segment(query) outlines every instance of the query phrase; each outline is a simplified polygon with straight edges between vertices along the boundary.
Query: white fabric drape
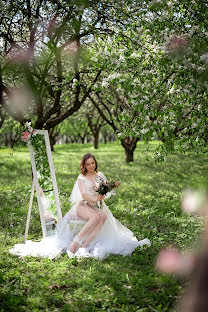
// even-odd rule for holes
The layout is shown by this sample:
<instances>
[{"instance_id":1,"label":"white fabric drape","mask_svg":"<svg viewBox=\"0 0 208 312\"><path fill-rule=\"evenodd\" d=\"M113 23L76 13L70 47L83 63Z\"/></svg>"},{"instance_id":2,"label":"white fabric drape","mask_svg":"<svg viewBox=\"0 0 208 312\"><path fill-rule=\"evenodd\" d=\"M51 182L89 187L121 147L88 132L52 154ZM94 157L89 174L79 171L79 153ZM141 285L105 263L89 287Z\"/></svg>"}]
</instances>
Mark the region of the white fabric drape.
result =
<instances>
[{"instance_id":1,"label":"white fabric drape","mask_svg":"<svg viewBox=\"0 0 208 312\"><path fill-rule=\"evenodd\" d=\"M28 255L32 256L54 258L61 253L63 249L68 249L70 246L74 238L83 227L86 221L79 218L77 214L77 207L83 199L80 192L91 195L92 196L97 195L93 189L93 184L86 176L79 175L74 185L70 198L72 204L71 208L64 217L57 225L54 235L49 237L44 238L39 242L28 241L24 244L16 244L10 251L13 255L24 256ZM144 239L139 242L132 232L120 223L112 214L106 205L104 201L102 201L102 211L106 214L107 218L101 229L96 236L86 248L79 248L75 255L78 257L92 257L102 259L106 258L110 254L130 255L137 247L145 245L149 246L151 245L149 239ZM102 172L98 172L97 176L99 176L106 179Z\"/></svg>"}]
</instances>

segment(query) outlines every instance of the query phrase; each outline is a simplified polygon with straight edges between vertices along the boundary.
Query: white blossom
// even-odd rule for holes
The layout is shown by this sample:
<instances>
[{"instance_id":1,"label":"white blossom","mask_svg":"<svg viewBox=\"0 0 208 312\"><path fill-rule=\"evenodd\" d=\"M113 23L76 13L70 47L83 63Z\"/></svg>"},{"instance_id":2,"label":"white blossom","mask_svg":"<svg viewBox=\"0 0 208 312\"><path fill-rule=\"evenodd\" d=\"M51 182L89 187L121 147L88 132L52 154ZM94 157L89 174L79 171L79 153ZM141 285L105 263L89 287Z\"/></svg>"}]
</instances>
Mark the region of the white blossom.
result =
<instances>
[{"instance_id":1,"label":"white blossom","mask_svg":"<svg viewBox=\"0 0 208 312\"><path fill-rule=\"evenodd\" d=\"M109 75L107 79L108 80L114 79L119 77L122 75L118 73L112 73L114 74Z\"/></svg>"},{"instance_id":2,"label":"white blossom","mask_svg":"<svg viewBox=\"0 0 208 312\"><path fill-rule=\"evenodd\" d=\"M140 132L143 134L147 133L149 130L150 129L145 129L143 128Z\"/></svg>"},{"instance_id":3,"label":"white blossom","mask_svg":"<svg viewBox=\"0 0 208 312\"><path fill-rule=\"evenodd\" d=\"M101 86L106 87L110 86L109 85L108 80L107 82L107 78L104 78L101 84Z\"/></svg>"},{"instance_id":4,"label":"white blossom","mask_svg":"<svg viewBox=\"0 0 208 312\"><path fill-rule=\"evenodd\" d=\"M173 87L169 89L168 94L170 94L174 93L174 87Z\"/></svg>"},{"instance_id":5,"label":"white blossom","mask_svg":"<svg viewBox=\"0 0 208 312\"><path fill-rule=\"evenodd\" d=\"M33 128L31 126L31 122L26 122L25 125L29 131L30 132L34 131L33 130Z\"/></svg>"},{"instance_id":6,"label":"white blossom","mask_svg":"<svg viewBox=\"0 0 208 312\"><path fill-rule=\"evenodd\" d=\"M200 60L206 63L207 65L208 63L208 53L205 53L201 55Z\"/></svg>"},{"instance_id":7,"label":"white blossom","mask_svg":"<svg viewBox=\"0 0 208 312\"><path fill-rule=\"evenodd\" d=\"M137 58L138 56L138 54L134 52L131 54L132 59L133 58Z\"/></svg>"},{"instance_id":8,"label":"white blossom","mask_svg":"<svg viewBox=\"0 0 208 312\"><path fill-rule=\"evenodd\" d=\"M97 62L98 61L97 57L91 57L91 61Z\"/></svg>"},{"instance_id":9,"label":"white blossom","mask_svg":"<svg viewBox=\"0 0 208 312\"><path fill-rule=\"evenodd\" d=\"M109 56L110 54L108 50L106 48L103 52L104 57L105 56Z\"/></svg>"}]
</instances>

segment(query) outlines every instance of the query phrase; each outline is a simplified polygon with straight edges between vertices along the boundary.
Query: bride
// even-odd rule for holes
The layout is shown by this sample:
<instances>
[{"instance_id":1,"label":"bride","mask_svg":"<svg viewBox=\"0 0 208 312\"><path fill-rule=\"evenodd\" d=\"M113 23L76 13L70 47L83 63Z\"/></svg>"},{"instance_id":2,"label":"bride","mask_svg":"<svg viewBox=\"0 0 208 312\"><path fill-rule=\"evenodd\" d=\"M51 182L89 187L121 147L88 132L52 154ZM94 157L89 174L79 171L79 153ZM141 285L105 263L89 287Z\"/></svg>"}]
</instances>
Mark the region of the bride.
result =
<instances>
[{"instance_id":1,"label":"bride","mask_svg":"<svg viewBox=\"0 0 208 312\"><path fill-rule=\"evenodd\" d=\"M39 242L26 241L26 244L17 244L9 251L13 254L23 256L27 255L54 258L62 253L67 253L69 258L76 257L92 257L102 259L106 258L110 253L114 254L129 255L139 246L147 245L150 246L150 241L146 239L138 241L131 231L122 225L112 214L106 205L104 199L110 197L113 191L109 192L105 195L100 195L95 190L100 181L107 184L107 180L103 173L97 170L97 162L94 156L88 153L83 156L80 167L81 173L78 177L74 185L70 198L72 207L58 224L54 235L44 238ZM117 189L120 185L120 182L116 181L115 186Z\"/></svg>"}]
</instances>

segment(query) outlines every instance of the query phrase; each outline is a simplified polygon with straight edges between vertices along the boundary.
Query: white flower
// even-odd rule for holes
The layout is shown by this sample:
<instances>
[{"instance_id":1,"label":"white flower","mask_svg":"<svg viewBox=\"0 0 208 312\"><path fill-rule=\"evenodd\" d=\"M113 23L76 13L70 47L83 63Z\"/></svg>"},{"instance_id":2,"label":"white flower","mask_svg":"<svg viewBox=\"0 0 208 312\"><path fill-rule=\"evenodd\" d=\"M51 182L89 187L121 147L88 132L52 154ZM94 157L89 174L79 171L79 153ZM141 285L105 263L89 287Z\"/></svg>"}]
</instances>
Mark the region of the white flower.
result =
<instances>
[{"instance_id":1,"label":"white flower","mask_svg":"<svg viewBox=\"0 0 208 312\"><path fill-rule=\"evenodd\" d=\"M107 79L108 80L117 78L121 76L119 73L112 73L114 74L109 75Z\"/></svg>"},{"instance_id":2,"label":"white flower","mask_svg":"<svg viewBox=\"0 0 208 312\"><path fill-rule=\"evenodd\" d=\"M104 56L110 56L110 54L108 50L104 50L103 53Z\"/></svg>"},{"instance_id":3,"label":"white flower","mask_svg":"<svg viewBox=\"0 0 208 312\"><path fill-rule=\"evenodd\" d=\"M198 72L201 72L205 70L205 67L201 66L197 68Z\"/></svg>"},{"instance_id":4,"label":"white flower","mask_svg":"<svg viewBox=\"0 0 208 312\"><path fill-rule=\"evenodd\" d=\"M107 79L108 78L104 78L101 84L101 86L106 87L110 86L109 85Z\"/></svg>"},{"instance_id":5,"label":"white flower","mask_svg":"<svg viewBox=\"0 0 208 312\"><path fill-rule=\"evenodd\" d=\"M208 63L208 53L205 53L201 55L200 60L206 63L207 65Z\"/></svg>"},{"instance_id":6,"label":"white flower","mask_svg":"<svg viewBox=\"0 0 208 312\"><path fill-rule=\"evenodd\" d=\"M32 132L33 130L33 128L31 126L31 122L26 122L25 124L26 128L30 131L28 132Z\"/></svg>"},{"instance_id":7,"label":"white flower","mask_svg":"<svg viewBox=\"0 0 208 312\"><path fill-rule=\"evenodd\" d=\"M98 61L97 57L91 57L91 61L93 61L97 62Z\"/></svg>"},{"instance_id":8,"label":"white flower","mask_svg":"<svg viewBox=\"0 0 208 312\"><path fill-rule=\"evenodd\" d=\"M143 128L140 132L143 134L147 133L149 130L150 129L145 129Z\"/></svg>"},{"instance_id":9,"label":"white flower","mask_svg":"<svg viewBox=\"0 0 208 312\"><path fill-rule=\"evenodd\" d=\"M137 58L138 57L137 53L133 52L131 55L132 58Z\"/></svg>"},{"instance_id":10,"label":"white flower","mask_svg":"<svg viewBox=\"0 0 208 312\"><path fill-rule=\"evenodd\" d=\"M170 94L174 93L174 88L173 86L170 90L169 88L168 94Z\"/></svg>"}]
</instances>

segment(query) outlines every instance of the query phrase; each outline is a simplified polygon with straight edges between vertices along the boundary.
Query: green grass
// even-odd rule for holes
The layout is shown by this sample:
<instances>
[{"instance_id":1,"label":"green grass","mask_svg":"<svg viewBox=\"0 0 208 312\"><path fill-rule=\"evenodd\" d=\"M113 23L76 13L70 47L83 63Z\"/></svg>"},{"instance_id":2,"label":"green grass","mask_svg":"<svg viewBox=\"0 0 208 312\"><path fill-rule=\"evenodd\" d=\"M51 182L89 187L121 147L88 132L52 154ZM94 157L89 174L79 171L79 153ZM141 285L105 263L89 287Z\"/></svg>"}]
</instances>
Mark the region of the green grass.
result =
<instances>
[{"instance_id":1,"label":"green grass","mask_svg":"<svg viewBox=\"0 0 208 312\"><path fill-rule=\"evenodd\" d=\"M202 222L200 218L187 216L181 212L180 203L183 190L189 188L196 189L206 184L208 167L206 154L174 154L167 157L167 161L163 163L155 163L151 156L151 152L154 148L156 143L147 144L139 143L135 153L135 162L127 165L124 161L124 150L118 143L110 143L106 145L100 144L99 150L94 150L90 144L75 144L55 146L53 158L63 215L70 209L68 199L74 182L79 172L79 166L82 155L87 152L93 153L97 158L100 170L110 179L121 181L121 185L117 192L117 196L111 198L106 201L114 216L135 233L138 239L149 238L152 243L152 247L142 250L136 249L131 257L116 256L112 255L102 261L91 259L68 259L67 254L56 260L27 257L19 258L9 254L8 250L16 243L23 242L25 225L31 186L31 169L28 148L22 149L13 153L7 148L0 149L0 254L0 311L108 311L155 312L175 311L174 307L177 300L181 296L185 281L175 276L165 276L156 271L154 266L156 257L160 249L168 245L177 246L183 250L197 243L201 230ZM35 200L32 211L29 239L37 240L41 238L41 228L37 204ZM149 162L145 157L149 155ZM145 151L148 146L149 152Z\"/></svg>"}]
</instances>

